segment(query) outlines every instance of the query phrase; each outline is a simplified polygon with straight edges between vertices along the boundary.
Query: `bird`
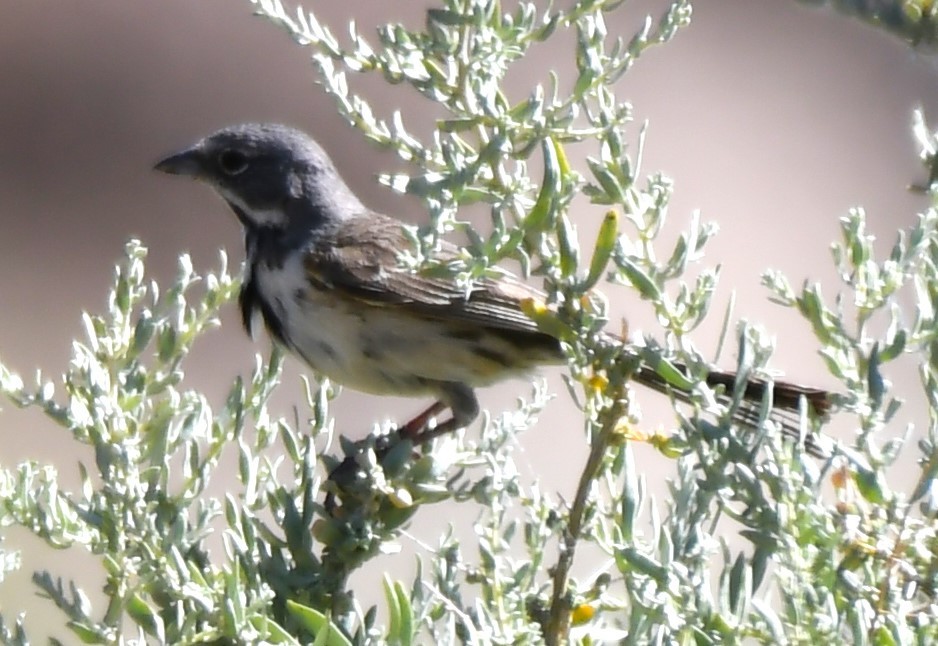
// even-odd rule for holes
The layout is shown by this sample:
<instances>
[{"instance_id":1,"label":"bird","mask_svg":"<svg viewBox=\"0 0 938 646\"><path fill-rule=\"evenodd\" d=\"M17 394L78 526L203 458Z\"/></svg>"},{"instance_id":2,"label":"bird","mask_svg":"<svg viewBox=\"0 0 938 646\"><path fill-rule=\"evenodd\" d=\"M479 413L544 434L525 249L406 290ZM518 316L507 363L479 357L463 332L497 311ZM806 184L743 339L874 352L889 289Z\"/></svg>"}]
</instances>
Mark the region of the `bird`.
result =
<instances>
[{"instance_id":1,"label":"bird","mask_svg":"<svg viewBox=\"0 0 938 646\"><path fill-rule=\"evenodd\" d=\"M276 123L247 123L224 128L157 162L155 170L200 180L220 195L243 227L246 265L238 301L243 325L249 336L258 312L269 335L313 370L346 387L371 394L433 398L431 407L399 428L399 433L419 444L472 423L481 412L475 389L567 360L560 340L539 327L522 309L527 299L543 302L543 293L506 270L476 279L468 289L454 279L402 267L399 254L413 246L401 220L366 207L344 181L326 151L304 131ZM750 377L741 392L751 408L738 414L742 423L753 424L767 388L772 388L774 412L783 415L782 430L795 437L802 435L796 417L804 400L815 414L827 415L831 396L826 390ZM688 402L692 394L674 386L649 365L639 365L632 378L636 382ZM705 376L708 385L735 388L736 374L714 368ZM453 257L460 250L452 243L443 243L439 258ZM430 422L447 408L452 416L429 427ZM809 451L818 450L809 438L803 438Z\"/></svg>"}]
</instances>

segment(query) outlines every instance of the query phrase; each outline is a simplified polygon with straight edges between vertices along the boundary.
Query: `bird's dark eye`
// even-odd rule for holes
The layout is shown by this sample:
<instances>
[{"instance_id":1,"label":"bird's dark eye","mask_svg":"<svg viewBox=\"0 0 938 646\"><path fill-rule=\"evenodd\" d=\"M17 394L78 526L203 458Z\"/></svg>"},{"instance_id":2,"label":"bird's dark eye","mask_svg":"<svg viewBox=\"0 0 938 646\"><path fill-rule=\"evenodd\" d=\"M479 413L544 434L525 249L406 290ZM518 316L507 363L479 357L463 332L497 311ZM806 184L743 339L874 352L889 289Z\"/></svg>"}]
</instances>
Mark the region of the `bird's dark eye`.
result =
<instances>
[{"instance_id":1,"label":"bird's dark eye","mask_svg":"<svg viewBox=\"0 0 938 646\"><path fill-rule=\"evenodd\" d=\"M245 171L248 166L248 157L242 152L235 149L225 149L218 155L218 162L222 171L228 175L237 175Z\"/></svg>"}]
</instances>

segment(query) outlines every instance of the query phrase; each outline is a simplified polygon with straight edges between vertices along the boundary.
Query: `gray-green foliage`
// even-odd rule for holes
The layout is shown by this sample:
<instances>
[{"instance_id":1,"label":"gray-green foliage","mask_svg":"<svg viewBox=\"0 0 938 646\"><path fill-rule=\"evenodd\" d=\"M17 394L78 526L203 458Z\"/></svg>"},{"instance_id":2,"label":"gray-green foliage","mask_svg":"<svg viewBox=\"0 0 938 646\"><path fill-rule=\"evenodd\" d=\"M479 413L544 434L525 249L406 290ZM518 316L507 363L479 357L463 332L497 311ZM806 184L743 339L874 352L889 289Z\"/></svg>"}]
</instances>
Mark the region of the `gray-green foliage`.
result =
<instances>
[{"instance_id":1,"label":"gray-green foliage","mask_svg":"<svg viewBox=\"0 0 938 646\"><path fill-rule=\"evenodd\" d=\"M468 282L509 258L543 279L548 302L526 304L531 317L564 340L570 359L567 390L582 411L590 453L570 502L521 475L513 460L513 435L532 425L549 395L538 385L531 398L414 458L410 444L380 433L336 447L329 405L337 390L326 381L310 382L293 420L272 416L266 404L280 377L280 354L258 360L250 380L234 379L225 402L210 402L183 382L185 355L237 292L238 282L224 267L199 279L183 256L177 280L164 292L144 278L144 247L131 241L116 276L106 314L85 317L87 330L59 387L41 380L32 388L0 365L0 390L17 406L36 407L77 444L88 447L79 491L61 490L53 466L28 463L0 470L0 527L23 526L53 546L85 549L98 559L107 582L105 607L93 607L81 586L38 572L33 579L83 642L345 643L602 643L786 643L924 643L936 639L938 471L934 321L938 291L938 212L929 208L883 260L877 260L860 210L847 215L834 257L845 283L832 304L814 284L796 290L777 272L764 277L774 299L803 313L842 392L837 404L858 431L852 447L833 447L831 459L820 462L780 439L763 406L756 433L741 432L732 422L740 393L718 393L699 382L705 365L688 336L707 314L718 271L702 264L704 246L717 229L693 216L670 248L657 239L668 227L669 180L641 170L643 133L630 125L630 106L614 93L613 83L652 46L665 42L690 18L690 5L681 0L626 41L608 35L604 18L622 4L617 0L581 0L565 10L518 2L510 12L492 0L449 0L429 12L422 32L390 24L370 43L352 27L346 46L312 14L265 0L255 7L311 50L320 80L344 116L365 136L412 163L409 175L383 177L386 185L421 197L430 217L401 261ZM476 517L474 544L461 543L445 532L410 584L386 579L383 614L361 608L346 584L350 572L395 546L404 525L423 506L446 499ZM670 384L695 384L692 406L677 409L674 433L645 437L626 382L639 361L653 362ZM420 93L444 114L426 142L408 132L403 114L379 115L349 87L349 73L376 74ZM595 332L605 325L605 300L596 288L605 280L637 289L662 326L644 348L609 347ZM898 403L881 368L909 352L920 358L928 411L917 448L891 438ZM562 33L572 33L573 78L546 78L513 104L501 87L510 64ZM633 441L650 441L677 464L667 501L653 502L629 446ZM766 333L742 323L738 327L739 371L757 374L772 352ZM922 475L907 494L890 485L885 471L900 455L916 454ZM457 228L471 237L463 256L443 266L432 263L432 250L440 236ZM566 209L579 193L595 204L580 211L598 223L597 239L582 244ZM607 556L605 567L584 580L571 574L577 546L585 542ZM207 489L225 452L236 457L238 484L221 499ZM490 234L477 234L457 218L460 206L486 204L493 220ZM345 455L357 463L358 476L329 482L325 475ZM921 122L915 128L929 169L937 167L934 138ZM565 150L582 145L592 154L583 175L570 167ZM22 627L8 616L0 634L9 643L26 643ZM720 536L730 530L749 539L748 549L731 549ZM15 553L2 552L0 572L18 567ZM804 432L819 430L824 421L803 415ZM211 550L207 538L220 530L223 549ZM688 375L675 370L669 356L690 366ZM326 509L327 492L339 500L337 509Z\"/></svg>"},{"instance_id":2,"label":"gray-green foliage","mask_svg":"<svg viewBox=\"0 0 938 646\"><path fill-rule=\"evenodd\" d=\"M807 5L827 5L844 14L855 17L875 27L889 31L915 47L933 50L938 42L938 6L931 0L800 0Z\"/></svg>"}]
</instances>

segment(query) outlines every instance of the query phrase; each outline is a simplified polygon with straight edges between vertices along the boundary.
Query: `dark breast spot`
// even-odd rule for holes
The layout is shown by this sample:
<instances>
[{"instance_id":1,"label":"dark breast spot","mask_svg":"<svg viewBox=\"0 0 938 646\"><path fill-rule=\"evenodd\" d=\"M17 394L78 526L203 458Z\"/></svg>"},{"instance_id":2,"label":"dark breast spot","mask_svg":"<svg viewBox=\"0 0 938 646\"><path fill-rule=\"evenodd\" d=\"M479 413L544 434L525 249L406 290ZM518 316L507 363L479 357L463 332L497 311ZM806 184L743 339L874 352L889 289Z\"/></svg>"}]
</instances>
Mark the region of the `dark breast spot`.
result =
<instances>
[{"instance_id":1,"label":"dark breast spot","mask_svg":"<svg viewBox=\"0 0 938 646\"><path fill-rule=\"evenodd\" d=\"M261 311L265 326L270 334L277 340L284 344L288 344L286 320L283 316L283 308L281 303L277 302L278 308L271 307L270 303L261 297L259 300Z\"/></svg>"},{"instance_id":2,"label":"dark breast spot","mask_svg":"<svg viewBox=\"0 0 938 646\"><path fill-rule=\"evenodd\" d=\"M256 280L256 271L252 270L248 275L248 279L242 287L239 296L239 302L243 327L249 336L252 336L252 321L255 310L260 310L266 329L279 342L286 343L286 324L283 305L278 301L275 309L265 297Z\"/></svg>"},{"instance_id":3,"label":"dark breast spot","mask_svg":"<svg viewBox=\"0 0 938 646\"><path fill-rule=\"evenodd\" d=\"M239 304L242 322L244 329L248 336L252 336L252 327L254 311L259 307L259 297L257 291L256 282L252 273L242 286L239 295Z\"/></svg>"},{"instance_id":4,"label":"dark breast spot","mask_svg":"<svg viewBox=\"0 0 938 646\"><path fill-rule=\"evenodd\" d=\"M340 355L333 346L324 341L320 340L316 342L317 349L320 353L329 357L333 361L337 363L343 363L342 359Z\"/></svg>"},{"instance_id":5,"label":"dark breast spot","mask_svg":"<svg viewBox=\"0 0 938 646\"><path fill-rule=\"evenodd\" d=\"M384 353L381 349L374 345L370 344L362 348L362 355L366 358L373 361L380 361L384 359Z\"/></svg>"}]
</instances>

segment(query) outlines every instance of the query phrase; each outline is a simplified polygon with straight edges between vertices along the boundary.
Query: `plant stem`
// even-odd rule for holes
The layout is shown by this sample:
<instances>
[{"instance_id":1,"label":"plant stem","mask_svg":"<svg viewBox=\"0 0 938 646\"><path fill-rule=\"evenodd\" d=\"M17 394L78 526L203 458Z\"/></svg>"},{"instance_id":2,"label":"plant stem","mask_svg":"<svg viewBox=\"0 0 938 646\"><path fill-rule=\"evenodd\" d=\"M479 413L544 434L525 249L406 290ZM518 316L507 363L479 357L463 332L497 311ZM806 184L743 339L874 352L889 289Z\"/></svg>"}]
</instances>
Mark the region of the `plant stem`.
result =
<instances>
[{"instance_id":1,"label":"plant stem","mask_svg":"<svg viewBox=\"0 0 938 646\"><path fill-rule=\"evenodd\" d=\"M560 551L557 563L552 570L553 592L544 634L546 646L559 646L567 643L572 606L572 602L568 589L569 572L573 563L577 543L582 532L589 496L593 485L600 472L607 449L613 440L618 423L625 412L626 402L622 399L620 389L611 406L604 411L601 430L592 445L589 456L579 481L573 504L570 511L568 523L561 540Z\"/></svg>"}]
</instances>

